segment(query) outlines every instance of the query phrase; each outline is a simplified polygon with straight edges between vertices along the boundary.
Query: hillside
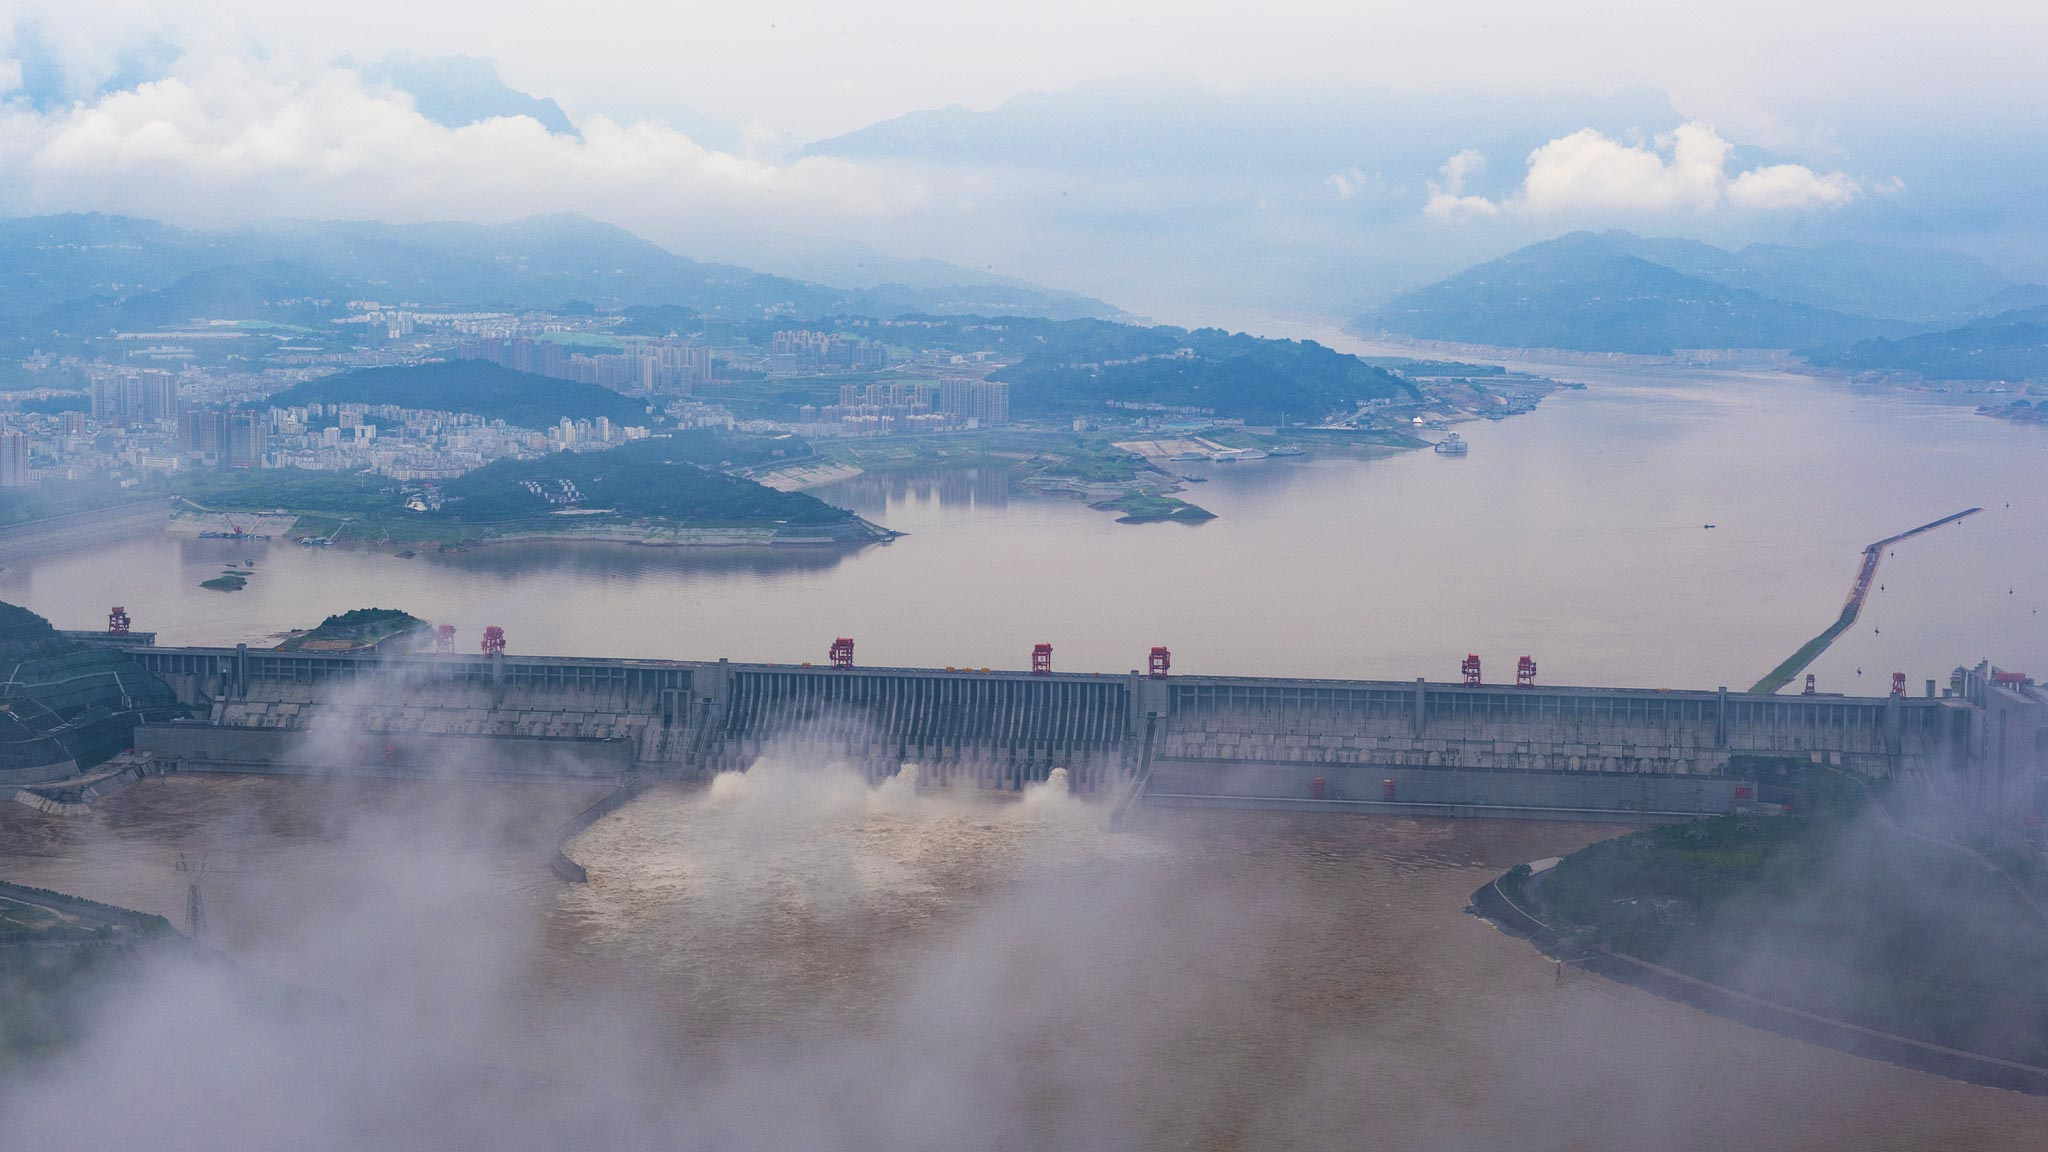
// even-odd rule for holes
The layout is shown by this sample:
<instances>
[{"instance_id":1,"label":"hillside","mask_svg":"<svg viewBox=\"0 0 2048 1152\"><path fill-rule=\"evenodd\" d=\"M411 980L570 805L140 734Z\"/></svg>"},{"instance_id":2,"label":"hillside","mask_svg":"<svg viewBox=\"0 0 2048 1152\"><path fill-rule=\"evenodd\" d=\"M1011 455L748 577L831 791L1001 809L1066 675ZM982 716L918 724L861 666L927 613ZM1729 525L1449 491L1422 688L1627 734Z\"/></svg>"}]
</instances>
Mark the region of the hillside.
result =
<instances>
[{"instance_id":1,"label":"hillside","mask_svg":"<svg viewBox=\"0 0 2048 1152\"><path fill-rule=\"evenodd\" d=\"M345 521L350 524L349 538L465 537L515 521L525 529L646 521L681 527L808 527L852 524L854 515L803 493L785 493L717 470L809 456L809 446L793 437L760 438L701 431L637 441L604 451L554 453L532 460L502 459L439 485L441 507L421 512L406 508L407 486L384 477L291 469L197 471L177 481L178 492L199 507L220 511L287 509L308 518L304 529L325 532Z\"/></svg>"},{"instance_id":2,"label":"hillside","mask_svg":"<svg viewBox=\"0 0 2048 1152\"><path fill-rule=\"evenodd\" d=\"M657 437L602 452L561 452L530 460L500 460L448 482L442 489L447 503L433 517L476 522L549 515L556 512L597 511L618 519L654 519L699 526L820 525L850 521L854 514L799 492L782 492L701 466L689 444Z\"/></svg>"},{"instance_id":3,"label":"hillside","mask_svg":"<svg viewBox=\"0 0 2048 1152\"><path fill-rule=\"evenodd\" d=\"M1683 348L1798 348L1899 335L1912 330L1909 324L1802 302L1801 296L1861 307L1904 304L1904 291L1850 291L1853 282L1878 283L1870 268L1885 263L1894 279L1905 280L1904 265L1864 250L1861 263L1818 250L1808 257L1794 258L1802 250L1757 246L1733 254L1690 241L1650 240L1620 232L1578 233L1535 244L1400 297L1354 322L1353 328L1451 342L1665 355ZM1938 296L1946 308L1959 311L1984 295L1985 279L1956 271L1951 287L1916 298L1916 309Z\"/></svg>"},{"instance_id":4,"label":"hillside","mask_svg":"<svg viewBox=\"0 0 2048 1152\"><path fill-rule=\"evenodd\" d=\"M573 215L539 217L503 224L305 221L257 224L225 231L189 231L146 220L87 214L0 219L0 338L48 348L54 331L75 338L205 317L325 324L351 298L496 308L546 308L577 298L608 308L639 304L678 304L706 314L740 319L774 312L806 317L843 313L1006 311L1060 318L1117 315L1115 308L1091 298L1017 285L894 285L848 290L680 256L616 227Z\"/></svg>"},{"instance_id":5,"label":"hillside","mask_svg":"<svg viewBox=\"0 0 2048 1152\"><path fill-rule=\"evenodd\" d=\"M1256 424L1315 422L1332 413L1349 413L1368 400L1413 393L1411 386L1387 371L1314 342L1267 339L1211 328L1146 327L1089 320L1050 322L1009 317L953 320L928 317L898 321L919 324L923 330L904 338L925 346L1019 358L990 378L1011 384L1011 409L1016 416L1060 418L1104 413L1108 404L1197 408Z\"/></svg>"},{"instance_id":6,"label":"hillside","mask_svg":"<svg viewBox=\"0 0 2048 1152\"><path fill-rule=\"evenodd\" d=\"M2004 313L1948 330L1890 340L1880 339L1859 342L1846 348L1810 354L1808 359L1817 365L1850 371L1905 374L1932 380L1991 382L2048 381L2048 305Z\"/></svg>"},{"instance_id":7,"label":"hillside","mask_svg":"<svg viewBox=\"0 0 2048 1152\"><path fill-rule=\"evenodd\" d=\"M268 403L279 406L344 403L395 404L407 407L472 413L522 427L543 429L567 417L573 419L607 418L619 424L646 424L649 420L644 403L603 387L518 371L485 361L459 360L453 361L356 370L310 380L270 396Z\"/></svg>"}]
</instances>

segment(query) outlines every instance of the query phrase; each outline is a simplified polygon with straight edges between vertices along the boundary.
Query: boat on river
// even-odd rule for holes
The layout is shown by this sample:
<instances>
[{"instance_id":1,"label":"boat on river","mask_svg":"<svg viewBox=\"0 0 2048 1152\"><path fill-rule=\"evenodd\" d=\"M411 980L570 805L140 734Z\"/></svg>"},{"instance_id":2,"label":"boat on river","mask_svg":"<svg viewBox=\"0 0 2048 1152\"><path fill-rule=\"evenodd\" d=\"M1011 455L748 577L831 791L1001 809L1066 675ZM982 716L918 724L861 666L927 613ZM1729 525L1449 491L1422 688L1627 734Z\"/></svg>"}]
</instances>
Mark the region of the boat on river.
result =
<instances>
[{"instance_id":1,"label":"boat on river","mask_svg":"<svg viewBox=\"0 0 2048 1152\"><path fill-rule=\"evenodd\" d=\"M1452 432L1434 446L1433 450L1438 454L1452 456L1462 456L1468 453L1469 445L1458 433Z\"/></svg>"}]
</instances>

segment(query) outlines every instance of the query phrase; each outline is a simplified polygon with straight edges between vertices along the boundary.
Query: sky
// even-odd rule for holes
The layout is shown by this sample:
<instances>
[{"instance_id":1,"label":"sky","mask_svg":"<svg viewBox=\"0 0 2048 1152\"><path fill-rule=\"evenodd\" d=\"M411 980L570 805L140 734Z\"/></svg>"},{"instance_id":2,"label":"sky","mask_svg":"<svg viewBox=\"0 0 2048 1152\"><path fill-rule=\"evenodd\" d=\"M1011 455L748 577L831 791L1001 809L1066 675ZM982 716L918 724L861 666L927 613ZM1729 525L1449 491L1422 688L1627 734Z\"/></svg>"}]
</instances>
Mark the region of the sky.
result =
<instances>
[{"instance_id":1,"label":"sky","mask_svg":"<svg viewBox=\"0 0 2048 1152\"><path fill-rule=\"evenodd\" d=\"M2048 107L2048 74L2033 57L2048 37L2048 4L1867 2L1678 4L1469 0L1381 3L1048 0L1033 5L936 3L523 4L365 0L347 5L12 0L0 5L0 214L96 208L204 226L275 216L498 219L570 210L619 223L677 250L802 275L844 271L844 245L949 261L1175 314L1257 306L1336 313L1569 227L1619 227L1717 240L1899 237L1975 250L2027 279L2048 263L2026 216L2044 162L2012 147ZM558 103L576 133L550 132L530 116L438 124L373 66L394 55L487 57L509 88ZM855 150L820 143L896 117L952 108L961 131L994 149L970 162L929 144ZM1125 151L1008 161L1018 105L1064 93L1062 138L1122 142ZM1216 164L1182 164L1170 181L1154 152L1177 133L1201 135ZM1226 112L1227 129L1173 122L1169 93L1194 90ZM1640 90L1658 94L1646 113L1594 122L1586 104ZM1288 155L1270 146L1318 122Z\"/></svg>"}]
</instances>

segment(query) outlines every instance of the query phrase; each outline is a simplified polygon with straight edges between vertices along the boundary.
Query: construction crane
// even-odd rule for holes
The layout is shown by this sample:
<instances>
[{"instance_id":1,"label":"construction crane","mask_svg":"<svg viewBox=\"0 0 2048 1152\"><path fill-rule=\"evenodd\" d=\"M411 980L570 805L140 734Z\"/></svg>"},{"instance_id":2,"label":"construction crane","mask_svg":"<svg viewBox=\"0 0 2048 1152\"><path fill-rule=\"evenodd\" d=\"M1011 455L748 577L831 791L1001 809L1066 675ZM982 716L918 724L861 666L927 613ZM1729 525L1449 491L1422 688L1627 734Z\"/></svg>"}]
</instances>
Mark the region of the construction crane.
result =
<instances>
[{"instance_id":1,"label":"construction crane","mask_svg":"<svg viewBox=\"0 0 2048 1152\"><path fill-rule=\"evenodd\" d=\"M1473 653L1468 653L1461 663L1461 671L1465 686L1480 686L1482 682L1480 657Z\"/></svg>"},{"instance_id":2,"label":"construction crane","mask_svg":"<svg viewBox=\"0 0 2048 1152\"><path fill-rule=\"evenodd\" d=\"M1171 656L1169 649L1164 646L1153 646L1150 651L1148 659L1148 677L1154 679L1166 679L1170 668Z\"/></svg>"},{"instance_id":3,"label":"construction crane","mask_svg":"<svg viewBox=\"0 0 2048 1152\"><path fill-rule=\"evenodd\" d=\"M828 654L831 665L838 670L851 670L854 666L854 657L855 641L849 637L837 637L828 648Z\"/></svg>"},{"instance_id":4,"label":"construction crane","mask_svg":"<svg viewBox=\"0 0 2048 1152\"><path fill-rule=\"evenodd\" d=\"M111 635L122 635L130 632L131 619L124 606L114 606L109 611L107 632Z\"/></svg>"},{"instance_id":5,"label":"construction crane","mask_svg":"<svg viewBox=\"0 0 2048 1152\"><path fill-rule=\"evenodd\" d=\"M1537 672L1537 665L1533 658L1527 655L1522 655L1519 659L1516 676L1516 686L1523 689L1534 688Z\"/></svg>"},{"instance_id":6,"label":"construction crane","mask_svg":"<svg viewBox=\"0 0 2048 1152\"><path fill-rule=\"evenodd\" d=\"M481 650L487 656L497 657L504 654L506 646L506 640L504 631L501 626L491 625L485 628L481 644Z\"/></svg>"},{"instance_id":7,"label":"construction crane","mask_svg":"<svg viewBox=\"0 0 2048 1152\"><path fill-rule=\"evenodd\" d=\"M1052 671L1052 644L1040 642L1034 646L1031 656L1031 671L1033 675L1050 675Z\"/></svg>"}]
</instances>

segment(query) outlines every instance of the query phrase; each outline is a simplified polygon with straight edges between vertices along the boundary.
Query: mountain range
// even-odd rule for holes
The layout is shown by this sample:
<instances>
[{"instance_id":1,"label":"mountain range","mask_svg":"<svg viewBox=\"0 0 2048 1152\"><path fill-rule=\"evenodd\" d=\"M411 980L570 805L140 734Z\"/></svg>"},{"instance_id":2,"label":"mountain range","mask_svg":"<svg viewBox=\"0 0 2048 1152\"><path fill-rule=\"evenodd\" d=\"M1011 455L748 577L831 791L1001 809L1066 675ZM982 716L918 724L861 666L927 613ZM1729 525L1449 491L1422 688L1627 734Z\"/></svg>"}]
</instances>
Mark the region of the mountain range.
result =
<instances>
[{"instance_id":1,"label":"mountain range","mask_svg":"<svg viewBox=\"0 0 2048 1152\"><path fill-rule=\"evenodd\" d=\"M1353 329L1451 342L1665 355L1681 349L1816 349L1912 335L1981 315L2005 302L2026 302L2042 289L2012 285L1992 267L1960 252L1841 242L1811 248L1759 243L1732 252L1693 240L1648 238L1621 231L1577 232L1529 246L1408 293L1353 321Z\"/></svg>"},{"instance_id":2,"label":"mountain range","mask_svg":"<svg viewBox=\"0 0 2048 1152\"><path fill-rule=\"evenodd\" d=\"M872 315L1001 313L1061 319L1118 317L1123 313L1097 299L969 275L950 285L924 265L921 287L887 283L848 290L680 256L619 228L574 215L537 217L499 225L465 223L279 222L221 231L191 231L132 217L71 214L0 220L0 334L18 343L49 344L53 333L83 335L146 328L201 316L224 319L287 319L304 307L291 301L372 299L383 303L484 308L546 308L577 299L602 307L680 305L707 314L747 318L776 313L799 318L841 313Z\"/></svg>"}]
</instances>

